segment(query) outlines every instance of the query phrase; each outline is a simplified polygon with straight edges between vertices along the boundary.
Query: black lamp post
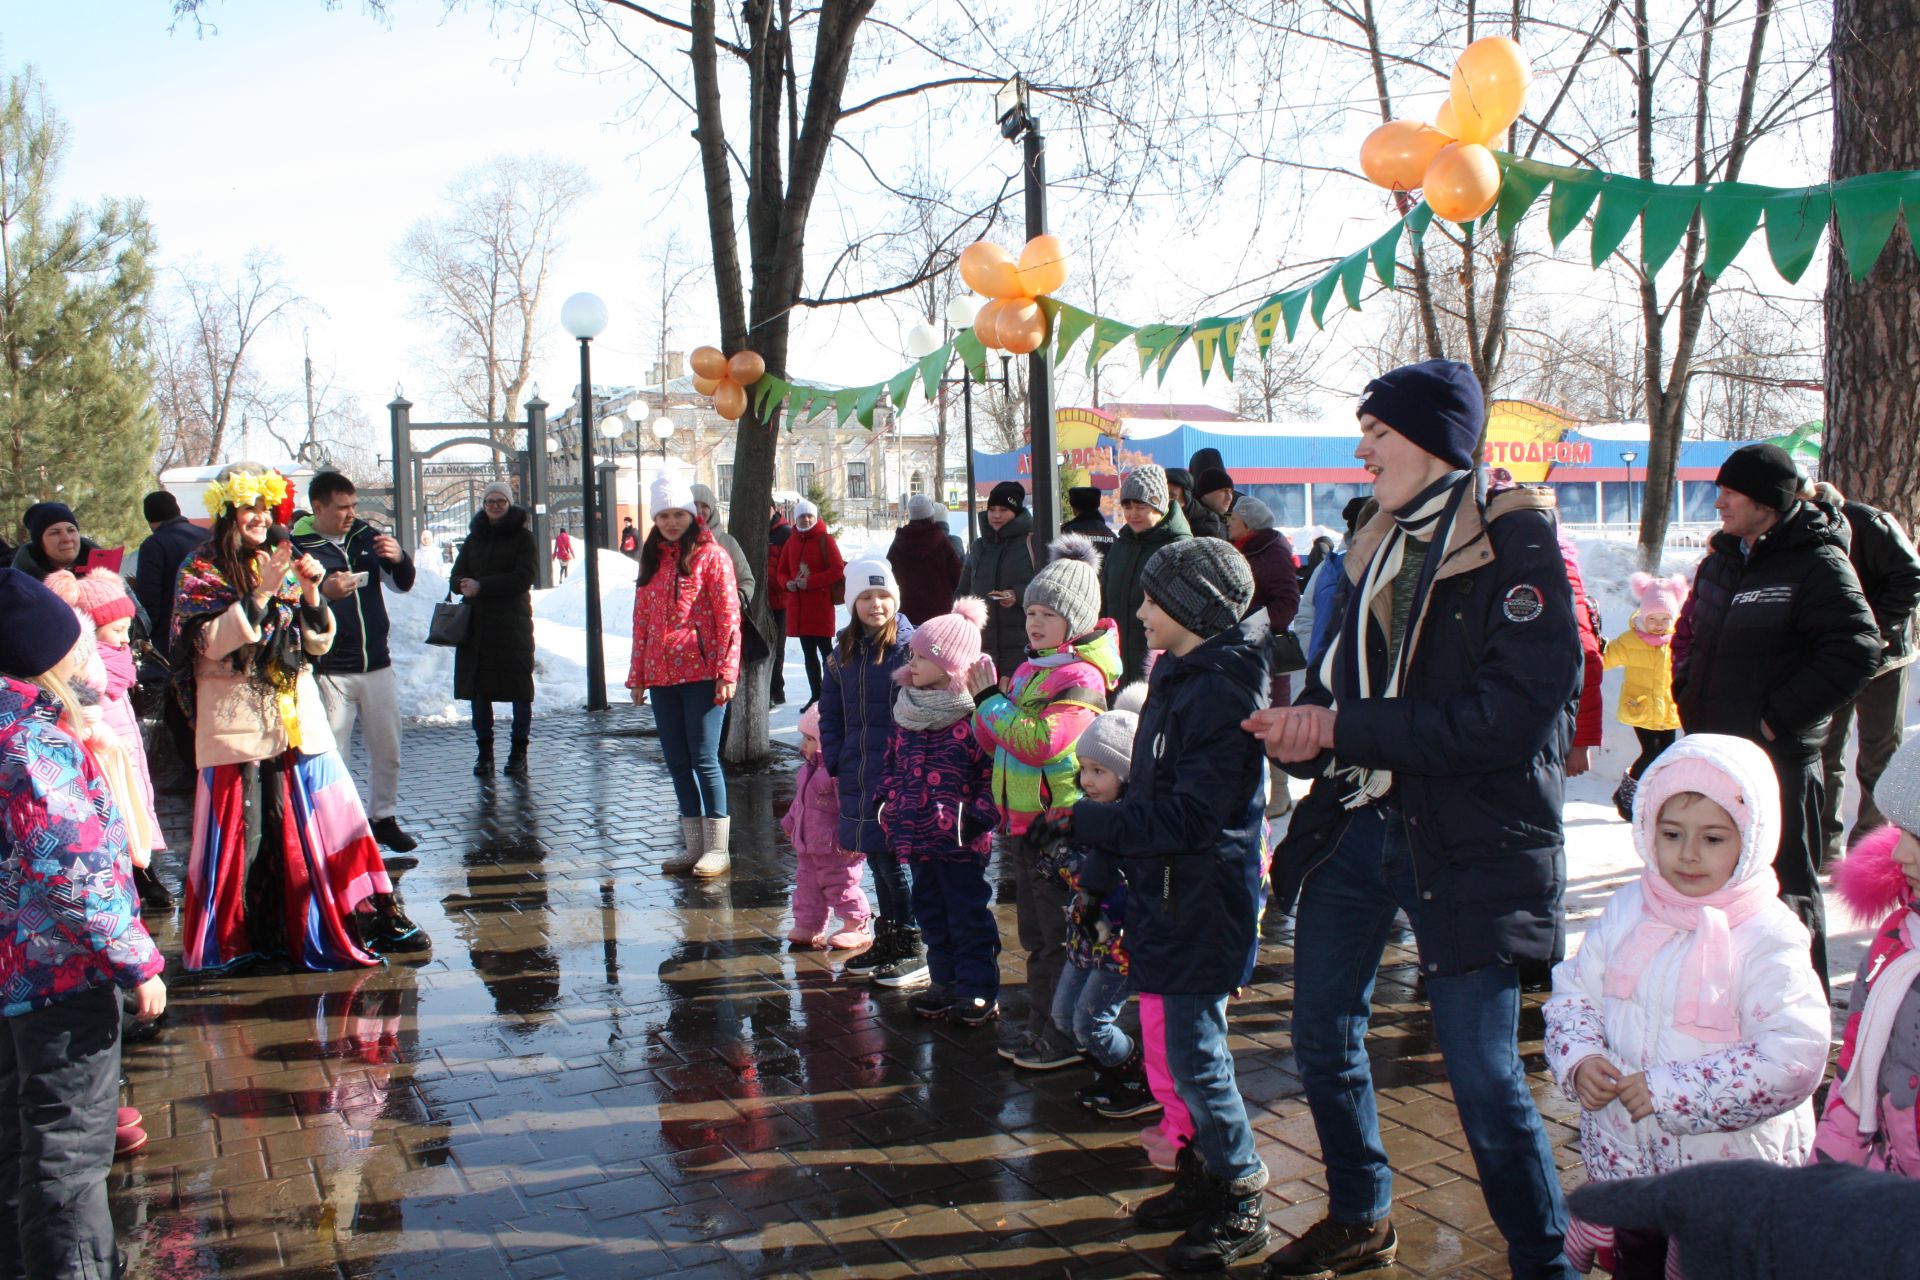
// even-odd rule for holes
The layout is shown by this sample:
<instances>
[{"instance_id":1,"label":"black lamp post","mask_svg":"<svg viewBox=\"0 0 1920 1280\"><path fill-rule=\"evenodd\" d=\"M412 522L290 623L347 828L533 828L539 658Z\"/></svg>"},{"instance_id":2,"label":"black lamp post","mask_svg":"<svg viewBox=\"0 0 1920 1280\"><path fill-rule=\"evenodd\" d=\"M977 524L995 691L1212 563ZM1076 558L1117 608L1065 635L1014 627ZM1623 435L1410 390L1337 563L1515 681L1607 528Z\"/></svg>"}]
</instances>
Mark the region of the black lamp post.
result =
<instances>
[{"instance_id":1,"label":"black lamp post","mask_svg":"<svg viewBox=\"0 0 1920 1280\"><path fill-rule=\"evenodd\" d=\"M1051 344L1045 343L1029 355L1030 458L1034 468L1031 499L1034 519L1033 536L1037 563L1040 553L1058 532L1059 518L1055 479L1042 480L1037 463L1056 454ZM1044 140L1036 119L1030 114L1028 84L1017 75L996 92L995 101L1000 130L1005 140L1023 140L1026 234L1029 240L1046 232Z\"/></svg>"},{"instance_id":2,"label":"black lamp post","mask_svg":"<svg viewBox=\"0 0 1920 1280\"><path fill-rule=\"evenodd\" d=\"M1627 469L1627 495L1629 510L1629 525L1634 524L1634 504L1632 488L1633 480L1632 467L1638 456L1637 452L1630 450L1623 450L1620 456Z\"/></svg>"},{"instance_id":3,"label":"black lamp post","mask_svg":"<svg viewBox=\"0 0 1920 1280\"><path fill-rule=\"evenodd\" d=\"M594 458L590 343L607 324L608 312L604 302L595 295L583 292L570 296L561 307L562 326L580 342L580 389L577 410L582 466L581 480L584 541L589 552L586 557L587 709L592 712L608 709L604 660L598 562L596 491L598 478Z\"/></svg>"}]
</instances>

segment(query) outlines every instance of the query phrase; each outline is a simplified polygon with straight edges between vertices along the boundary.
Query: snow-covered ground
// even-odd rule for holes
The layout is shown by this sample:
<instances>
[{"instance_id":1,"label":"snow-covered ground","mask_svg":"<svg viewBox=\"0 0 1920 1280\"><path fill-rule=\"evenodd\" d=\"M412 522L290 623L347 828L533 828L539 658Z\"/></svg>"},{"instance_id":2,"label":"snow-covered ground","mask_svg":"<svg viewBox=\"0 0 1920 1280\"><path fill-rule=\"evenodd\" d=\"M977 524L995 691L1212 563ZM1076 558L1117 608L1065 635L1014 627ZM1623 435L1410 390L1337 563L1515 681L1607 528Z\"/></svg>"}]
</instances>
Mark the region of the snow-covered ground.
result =
<instances>
[{"instance_id":1,"label":"snow-covered ground","mask_svg":"<svg viewBox=\"0 0 1920 1280\"><path fill-rule=\"evenodd\" d=\"M1604 686L1605 738L1588 775L1569 780L1566 824L1569 876L1567 906L1569 933L1576 939L1599 914L1614 887L1638 874L1639 864L1626 826L1614 811L1609 796L1639 750L1633 733L1615 719L1622 671L1608 672ZM468 720L467 708L452 697L452 651L423 644L432 605L447 595L443 566L421 563L415 590L404 595L388 591L387 603L393 620L392 648L403 715L440 725ZM566 584L534 594L537 712L545 714L581 709L585 700L585 567L577 565ZM1606 640L1624 630L1633 609L1627 582L1637 563L1637 548L1625 539L1576 538L1587 589L1601 611ZM622 699L631 648L631 613L636 564L618 552L600 551L601 592L607 681L610 699ZM1829 922L1837 1001L1865 949L1870 928L1847 919L1837 899L1829 898ZM785 671L789 702L772 713L774 738L797 744L797 721L808 688L798 646L790 643ZM884 555L892 533L852 529L838 539L846 559ZM1670 549L1662 571L1690 575L1703 552L1696 549ZM1303 554L1318 529L1287 530ZM1856 799L1850 764L1845 819L1851 823ZM1910 731L1920 731L1920 712L1910 701L1907 717ZM847 621L843 605L837 622Z\"/></svg>"}]
</instances>

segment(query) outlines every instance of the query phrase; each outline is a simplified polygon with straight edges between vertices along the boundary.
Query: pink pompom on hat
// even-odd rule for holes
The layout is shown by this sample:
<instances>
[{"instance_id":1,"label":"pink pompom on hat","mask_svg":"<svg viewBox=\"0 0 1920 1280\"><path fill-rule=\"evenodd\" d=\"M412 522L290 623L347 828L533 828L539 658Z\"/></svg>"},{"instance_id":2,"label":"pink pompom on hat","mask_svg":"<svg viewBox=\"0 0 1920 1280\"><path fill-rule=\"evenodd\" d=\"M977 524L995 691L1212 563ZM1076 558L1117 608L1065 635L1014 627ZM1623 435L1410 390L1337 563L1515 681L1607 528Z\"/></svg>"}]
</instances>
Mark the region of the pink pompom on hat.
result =
<instances>
[{"instance_id":1,"label":"pink pompom on hat","mask_svg":"<svg viewBox=\"0 0 1920 1280\"><path fill-rule=\"evenodd\" d=\"M1688 596L1689 588L1686 578L1679 574L1664 578L1636 571L1629 579L1629 589L1639 609L1644 612L1664 611L1677 619Z\"/></svg>"},{"instance_id":2,"label":"pink pompom on hat","mask_svg":"<svg viewBox=\"0 0 1920 1280\"><path fill-rule=\"evenodd\" d=\"M955 601L953 612L930 619L916 628L908 640L911 652L936 664L949 676L948 690L955 693L966 692L968 673L981 656L983 628L987 619L986 604L978 597L961 597ZM895 674L896 681L904 685L912 682L909 667L903 666Z\"/></svg>"},{"instance_id":3,"label":"pink pompom on hat","mask_svg":"<svg viewBox=\"0 0 1920 1280\"><path fill-rule=\"evenodd\" d=\"M94 626L101 627L121 619L136 616L136 607L119 575L109 569L96 569L79 578L77 607L89 615Z\"/></svg>"}]
</instances>

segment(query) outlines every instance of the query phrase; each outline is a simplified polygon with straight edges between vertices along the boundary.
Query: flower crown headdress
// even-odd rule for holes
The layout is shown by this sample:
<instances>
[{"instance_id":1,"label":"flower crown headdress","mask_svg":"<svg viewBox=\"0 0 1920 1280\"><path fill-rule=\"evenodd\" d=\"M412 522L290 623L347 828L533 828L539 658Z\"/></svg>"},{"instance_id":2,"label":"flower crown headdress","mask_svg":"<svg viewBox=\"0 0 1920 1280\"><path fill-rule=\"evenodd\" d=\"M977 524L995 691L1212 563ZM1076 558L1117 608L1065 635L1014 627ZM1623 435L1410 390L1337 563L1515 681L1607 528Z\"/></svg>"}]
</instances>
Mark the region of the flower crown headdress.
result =
<instances>
[{"instance_id":1,"label":"flower crown headdress","mask_svg":"<svg viewBox=\"0 0 1920 1280\"><path fill-rule=\"evenodd\" d=\"M224 469L214 481L208 484L203 496L208 514L217 519L229 505L237 509L254 506L262 497L266 499L274 522L283 525L290 520L293 508L293 488L283 474L252 463L239 463Z\"/></svg>"}]
</instances>

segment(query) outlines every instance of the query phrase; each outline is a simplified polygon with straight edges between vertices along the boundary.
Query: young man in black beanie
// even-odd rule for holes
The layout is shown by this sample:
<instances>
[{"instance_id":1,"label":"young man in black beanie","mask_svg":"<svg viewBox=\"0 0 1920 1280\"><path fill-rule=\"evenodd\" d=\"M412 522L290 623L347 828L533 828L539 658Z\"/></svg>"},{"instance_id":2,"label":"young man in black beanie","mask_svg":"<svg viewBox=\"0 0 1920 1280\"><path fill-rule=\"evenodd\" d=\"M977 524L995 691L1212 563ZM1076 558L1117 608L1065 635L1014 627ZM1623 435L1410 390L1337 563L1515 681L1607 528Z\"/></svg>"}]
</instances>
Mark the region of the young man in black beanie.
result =
<instances>
[{"instance_id":1,"label":"young man in black beanie","mask_svg":"<svg viewBox=\"0 0 1920 1280\"><path fill-rule=\"evenodd\" d=\"M1828 981L1824 911L1817 874L1823 792L1821 751L1831 715L1858 695L1874 674L1884 646L1849 556L1844 524L1818 505L1799 500L1800 477L1789 454L1774 444L1754 444L1730 453L1716 479L1721 527L1700 564L1673 641L1673 691L1685 733L1728 733L1754 741L1768 753L1781 788L1782 835L1774 861L1781 899L1798 914L1812 935L1812 959L1824 986Z\"/></svg>"},{"instance_id":2,"label":"young man in black beanie","mask_svg":"<svg viewBox=\"0 0 1920 1280\"><path fill-rule=\"evenodd\" d=\"M1472 468L1484 411L1482 390L1465 364L1435 360L1392 371L1371 383L1359 408L1362 438L1354 453L1372 476L1379 512L1354 536L1344 566L1347 603L1294 705L1255 715L1245 725L1293 775L1314 780L1273 859L1275 905L1296 910L1294 1045L1327 1172L1328 1216L1268 1258L1268 1277L1337 1275L1388 1265L1396 1254L1391 1177L1365 1045L1375 978L1397 910L1405 910L1415 933L1437 1043L1491 1217L1507 1239L1512 1276L1573 1280L1562 1246L1567 1220L1554 1158L1518 1056L1519 961L1548 959L1555 941L1565 874L1561 806L1582 666L1570 587L1555 536L1549 493L1517 487L1479 503Z\"/></svg>"}]
</instances>

